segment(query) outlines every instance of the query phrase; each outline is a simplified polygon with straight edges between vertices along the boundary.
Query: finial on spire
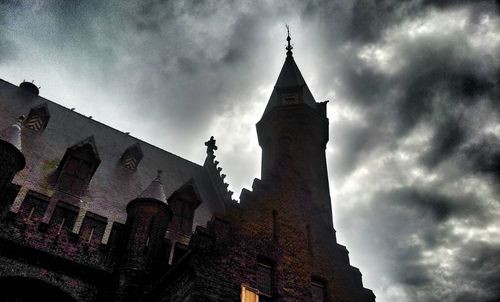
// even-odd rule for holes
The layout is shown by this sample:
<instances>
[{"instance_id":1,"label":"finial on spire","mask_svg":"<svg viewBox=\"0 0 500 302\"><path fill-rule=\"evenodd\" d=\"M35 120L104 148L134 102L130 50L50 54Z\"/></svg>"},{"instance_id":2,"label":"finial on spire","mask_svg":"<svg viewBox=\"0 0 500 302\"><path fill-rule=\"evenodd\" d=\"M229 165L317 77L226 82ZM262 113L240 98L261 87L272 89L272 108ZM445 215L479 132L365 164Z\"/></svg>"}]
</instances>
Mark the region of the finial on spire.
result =
<instances>
[{"instance_id":1,"label":"finial on spire","mask_svg":"<svg viewBox=\"0 0 500 302\"><path fill-rule=\"evenodd\" d=\"M292 56L293 52L292 51L293 47L290 42L291 40L290 34L289 27L290 26L286 25L287 31L287 39L286 39L288 43L287 47L285 48L287 51L287 56Z\"/></svg>"},{"instance_id":2,"label":"finial on spire","mask_svg":"<svg viewBox=\"0 0 500 302\"><path fill-rule=\"evenodd\" d=\"M207 146L207 154L214 155L214 151L217 150L216 141L212 135L209 141L205 142L205 146Z\"/></svg>"}]
</instances>

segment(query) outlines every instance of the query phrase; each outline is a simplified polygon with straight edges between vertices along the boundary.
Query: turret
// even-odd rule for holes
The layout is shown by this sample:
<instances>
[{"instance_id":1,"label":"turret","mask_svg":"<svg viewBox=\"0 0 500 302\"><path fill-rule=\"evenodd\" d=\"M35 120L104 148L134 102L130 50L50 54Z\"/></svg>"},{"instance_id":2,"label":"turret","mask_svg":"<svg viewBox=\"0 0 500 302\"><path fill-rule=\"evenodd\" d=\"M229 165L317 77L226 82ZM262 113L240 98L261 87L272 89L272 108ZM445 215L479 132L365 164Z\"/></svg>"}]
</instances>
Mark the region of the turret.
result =
<instances>
[{"instance_id":1,"label":"turret","mask_svg":"<svg viewBox=\"0 0 500 302\"><path fill-rule=\"evenodd\" d=\"M298 189L302 189L310 195L310 199L317 209L324 213L323 219L326 223L331 224L331 210L325 150L328 139L328 119L326 115L326 102L317 103L307 85L293 57L290 34L287 38L288 44L286 58L261 120L257 124L257 132L260 145L262 149L262 173L261 177L264 183L279 190L286 190L292 186Z\"/></svg>"},{"instance_id":2,"label":"turret","mask_svg":"<svg viewBox=\"0 0 500 302\"><path fill-rule=\"evenodd\" d=\"M3 192L7 184L11 183L15 175L25 167L25 158L21 150L21 126L22 118L20 118L17 123L4 129L0 133L0 192Z\"/></svg>"},{"instance_id":3,"label":"turret","mask_svg":"<svg viewBox=\"0 0 500 302\"><path fill-rule=\"evenodd\" d=\"M167 204L167 200L160 176L162 171L158 171L158 175L144 192L138 197L130 202L127 206L127 221L126 223L129 234L128 239L120 266L119 271L119 283L117 293L117 301L137 301L138 297L143 293L144 285L151 281L152 274L161 261L162 243L164 239L168 225L172 217L172 213Z\"/></svg>"}]
</instances>

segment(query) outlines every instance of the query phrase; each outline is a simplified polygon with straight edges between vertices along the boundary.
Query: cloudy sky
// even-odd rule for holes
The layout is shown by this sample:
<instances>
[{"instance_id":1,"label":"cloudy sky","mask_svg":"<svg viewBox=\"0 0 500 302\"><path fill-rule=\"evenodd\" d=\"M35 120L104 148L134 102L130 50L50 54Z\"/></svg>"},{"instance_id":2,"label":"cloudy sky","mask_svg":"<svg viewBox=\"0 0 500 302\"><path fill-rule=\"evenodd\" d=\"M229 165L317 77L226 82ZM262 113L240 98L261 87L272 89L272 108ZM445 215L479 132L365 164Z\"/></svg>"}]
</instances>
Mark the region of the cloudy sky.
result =
<instances>
[{"instance_id":1,"label":"cloudy sky","mask_svg":"<svg viewBox=\"0 0 500 302\"><path fill-rule=\"evenodd\" d=\"M317 102L329 99L330 141L327 150L335 224L340 242L348 246L352 263L362 269L365 286L374 290L378 301L500 301L500 1L417 0L255 1L33 1L0 1L0 78L18 85L23 79L32 80L41 87L41 95L79 112L198 163L203 163L205 152L203 144L211 134L216 137L219 148L217 154L234 192L250 186L260 172L260 149L257 143L255 124L262 114L285 57L285 23L291 26L295 58Z\"/></svg>"}]
</instances>

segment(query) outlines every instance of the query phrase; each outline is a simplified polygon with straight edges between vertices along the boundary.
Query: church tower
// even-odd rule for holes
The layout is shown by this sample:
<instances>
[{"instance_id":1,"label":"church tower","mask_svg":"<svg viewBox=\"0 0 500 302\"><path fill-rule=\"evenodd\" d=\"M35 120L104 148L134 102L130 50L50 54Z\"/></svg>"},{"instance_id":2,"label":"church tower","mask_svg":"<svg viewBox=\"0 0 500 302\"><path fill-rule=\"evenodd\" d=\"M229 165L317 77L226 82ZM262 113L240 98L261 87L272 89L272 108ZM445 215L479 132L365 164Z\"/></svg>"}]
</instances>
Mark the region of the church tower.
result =
<instances>
[{"instance_id":1,"label":"church tower","mask_svg":"<svg viewBox=\"0 0 500 302\"><path fill-rule=\"evenodd\" d=\"M328 140L328 119L326 115L326 102L317 103L307 85L293 57L290 34L287 38L288 43L285 61L263 115L261 119L257 124L257 131L259 143L262 148L262 179L265 184L271 184L277 190L285 190L291 186L301 188L310 193L310 200L318 211L318 219L328 227L332 227L332 221L328 178L325 151Z\"/></svg>"}]
</instances>

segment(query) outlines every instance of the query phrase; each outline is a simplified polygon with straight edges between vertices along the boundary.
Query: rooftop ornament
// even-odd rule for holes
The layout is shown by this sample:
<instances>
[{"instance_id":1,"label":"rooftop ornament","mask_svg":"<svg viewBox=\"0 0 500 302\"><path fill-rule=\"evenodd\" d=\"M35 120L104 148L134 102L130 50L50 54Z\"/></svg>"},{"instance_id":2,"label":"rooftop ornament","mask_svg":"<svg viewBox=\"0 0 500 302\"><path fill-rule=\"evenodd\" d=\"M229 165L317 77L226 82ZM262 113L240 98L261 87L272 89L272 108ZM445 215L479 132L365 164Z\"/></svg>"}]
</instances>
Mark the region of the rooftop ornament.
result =
<instances>
[{"instance_id":1,"label":"rooftop ornament","mask_svg":"<svg viewBox=\"0 0 500 302\"><path fill-rule=\"evenodd\" d=\"M290 34L289 27L290 26L286 25L287 31L287 39L286 39L288 43L287 47L285 48L287 51L287 56L292 56L293 54L292 50L293 48L293 47L290 42L291 40Z\"/></svg>"},{"instance_id":2,"label":"rooftop ornament","mask_svg":"<svg viewBox=\"0 0 500 302\"><path fill-rule=\"evenodd\" d=\"M210 139L210 140L206 142L205 141L205 146L207 146L207 154L212 155L214 155L214 151L217 150L216 141L212 135Z\"/></svg>"}]
</instances>

